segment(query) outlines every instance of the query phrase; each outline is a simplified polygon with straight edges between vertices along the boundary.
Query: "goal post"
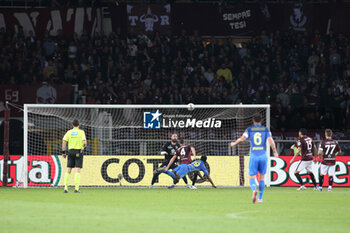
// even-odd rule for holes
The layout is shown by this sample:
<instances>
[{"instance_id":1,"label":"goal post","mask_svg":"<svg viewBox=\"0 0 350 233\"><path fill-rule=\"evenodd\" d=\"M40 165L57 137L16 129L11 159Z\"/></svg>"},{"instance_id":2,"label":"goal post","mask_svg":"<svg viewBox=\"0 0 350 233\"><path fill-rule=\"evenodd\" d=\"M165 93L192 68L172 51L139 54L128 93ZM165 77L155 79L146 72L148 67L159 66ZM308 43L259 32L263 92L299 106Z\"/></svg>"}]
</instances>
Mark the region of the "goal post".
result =
<instances>
[{"instance_id":1,"label":"goal post","mask_svg":"<svg viewBox=\"0 0 350 233\"><path fill-rule=\"evenodd\" d=\"M24 114L23 125L24 129L23 142L23 156L22 175L21 173L22 181L20 178L19 182L23 182L24 189L28 187L28 105L26 104L24 104Z\"/></svg>"},{"instance_id":2,"label":"goal post","mask_svg":"<svg viewBox=\"0 0 350 233\"><path fill-rule=\"evenodd\" d=\"M160 155L161 146L169 141L171 134L175 133L184 138L187 143L195 147L198 156L207 155L210 173L214 181L219 186L233 186L248 185L249 140L234 148L230 148L230 142L241 136L245 129L251 125L254 114L261 113L263 117L263 124L270 128L270 105L209 105L195 104L193 109L187 105L82 105L60 104L49 105L31 104L24 104L24 157L20 158L22 166L18 181L25 187L32 186L62 186L66 164L66 160L61 157L61 143L65 132L72 128L71 124L74 119L78 119L87 137L88 145L84 154L84 165L82 171L82 186L104 187L125 186L146 186L150 184L154 169L162 163L164 155ZM163 186L171 184L171 179L166 175L161 175L156 185ZM270 150L268 145L268 168L265 180L268 187L270 183ZM198 186L207 186L211 184L199 181Z\"/></svg>"},{"instance_id":3,"label":"goal post","mask_svg":"<svg viewBox=\"0 0 350 233\"><path fill-rule=\"evenodd\" d=\"M271 157L270 159L271 153L270 145L267 139L266 141L266 149L268 161L267 162L267 169L265 178L265 182L267 187L270 187L271 175ZM266 126L270 131L271 129L270 120L271 115L270 110L270 105L268 105L266 111Z\"/></svg>"}]
</instances>

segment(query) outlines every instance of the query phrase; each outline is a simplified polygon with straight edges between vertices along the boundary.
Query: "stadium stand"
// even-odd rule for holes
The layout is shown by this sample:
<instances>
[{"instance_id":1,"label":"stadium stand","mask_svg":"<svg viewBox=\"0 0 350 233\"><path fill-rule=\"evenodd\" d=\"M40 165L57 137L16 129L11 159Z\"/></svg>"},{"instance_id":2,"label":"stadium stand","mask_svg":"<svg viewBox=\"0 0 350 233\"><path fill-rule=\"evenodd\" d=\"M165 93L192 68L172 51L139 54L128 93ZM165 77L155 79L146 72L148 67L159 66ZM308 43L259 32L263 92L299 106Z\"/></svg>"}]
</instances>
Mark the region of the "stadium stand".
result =
<instances>
[{"instance_id":1,"label":"stadium stand","mask_svg":"<svg viewBox=\"0 0 350 233\"><path fill-rule=\"evenodd\" d=\"M350 128L350 89L349 85L350 71L350 40L341 34L335 34L331 31L329 35L315 33L277 32L268 34L262 31L260 35L237 47L230 39L204 41L196 32L187 35L185 31L181 36L163 35L155 34L151 36L129 34L125 37L114 33L107 35L98 32L92 37L84 33L79 37L75 35L68 39L59 33L55 38L47 34L41 38L33 36L25 37L21 30L16 34L10 30L0 29L0 71L2 75L1 84L25 84L29 85L45 81L56 84L65 83L78 84L82 95L86 96L86 103L122 104L129 103L177 104L190 102L199 103L227 103L268 103L272 104L272 126L281 130L301 128L308 122L308 129L325 128Z\"/></svg>"}]
</instances>

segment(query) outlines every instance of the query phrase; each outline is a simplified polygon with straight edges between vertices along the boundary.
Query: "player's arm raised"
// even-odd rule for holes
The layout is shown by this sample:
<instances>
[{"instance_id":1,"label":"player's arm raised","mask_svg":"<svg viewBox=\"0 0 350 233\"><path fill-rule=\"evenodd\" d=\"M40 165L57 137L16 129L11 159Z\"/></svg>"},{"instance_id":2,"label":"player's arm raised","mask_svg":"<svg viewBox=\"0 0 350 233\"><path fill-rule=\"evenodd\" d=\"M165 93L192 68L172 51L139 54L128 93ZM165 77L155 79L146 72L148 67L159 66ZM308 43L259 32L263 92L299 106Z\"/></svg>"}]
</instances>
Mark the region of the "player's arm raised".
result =
<instances>
[{"instance_id":1,"label":"player's arm raised","mask_svg":"<svg viewBox=\"0 0 350 233\"><path fill-rule=\"evenodd\" d=\"M194 147L192 146L191 145L191 150L195 161L197 159L196 155L196 151Z\"/></svg>"},{"instance_id":2,"label":"player's arm raised","mask_svg":"<svg viewBox=\"0 0 350 233\"><path fill-rule=\"evenodd\" d=\"M166 172L168 170L175 160L177 156L176 153L171 159L167 166L165 170Z\"/></svg>"},{"instance_id":3,"label":"player's arm raised","mask_svg":"<svg viewBox=\"0 0 350 233\"><path fill-rule=\"evenodd\" d=\"M292 163L296 157L296 156L300 155L301 151L301 147L298 147L298 151L295 153L293 157L290 161L290 163Z\"/></svg>"},{"instance_id":4,"label":"player's arm raised","mask_svg":"<svg viewBox=\"0 0 350 233\"><path fill-rule=\"evenodd\" d=\"M240 143L245 141L247 138L244 136L242 136L239 138L234 142L232 142L230 143L231 147L233 147Z\"/></svg>"},{"instance_id":5,"label":"player's arm raised","mask_svg":"<svg viewBox=\"0 0 350 233\"><path fill-rule=\"evenodd\" d=\"M275 143L272 137L268 137L268 141L270 146L273 151L274 155L274 157L278 157L279 156L277 151Z\"/></svg>"}]
</instances>

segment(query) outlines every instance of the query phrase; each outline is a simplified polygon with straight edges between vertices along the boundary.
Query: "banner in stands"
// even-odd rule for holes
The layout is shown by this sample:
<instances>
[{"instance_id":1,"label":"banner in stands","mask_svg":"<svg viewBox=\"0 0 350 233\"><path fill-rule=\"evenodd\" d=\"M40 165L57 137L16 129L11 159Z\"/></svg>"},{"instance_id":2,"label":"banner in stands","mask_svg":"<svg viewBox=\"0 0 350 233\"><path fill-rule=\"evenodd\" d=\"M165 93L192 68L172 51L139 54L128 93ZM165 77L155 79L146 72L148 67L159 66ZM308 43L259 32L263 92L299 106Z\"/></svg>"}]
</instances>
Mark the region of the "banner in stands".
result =
<instances>
[{"instance_id":1,"label":"banner in stands","mask_svg":"<svg viewBox=\"0 0 350 233\"><path fill-rule=\"evenodd\" d=\"M127 4L122 3L108 7L111 14L113 32L120 34L128 31L139 33L164 32L171 28L172 33L180 36L184 29L188 34L192 34L196 29L200 35L214 36L249 35L260 35L262 30L269 32L281 31L310 32L317 30L321 33L326 33L328 26L336 32L345 34L350 33L350 3L324 4L290 4L262 3L245 5L227 6L220 6L210 3L177 3L156 5L152 4Z\"/></svg>"},{"instance_id":2,"label":"banner in stands","mask_svg":"<svg viewBox=\"0 0 350 233\"><path fill-rule=\"evenodd\" d=\"M287 24L285 27L286 28L296 31L304 32L310 29L312 25L312 18L313 20L312 13L312 7L308 6L304 6L303 4L296 4L292 6L290 4L289 6L285 8L285 17L287 17L288 18L283 21Z\"/></svg>"},{"instance_id":3,"label":"banner in stands","mask_svg":"<svg viewBox=\"0 0 350 233\"><path fill-rule=\"evenodd\" d=\"M290 162L292 156L281 156L278 158L271 157L271 186L299 186L297 179L294 174L297 166L300 161L294 161L291 165ZM337 159L333 186L339 186L350 187L350 175L349 171L350 161L350 156L338 156ZM312 181L305 171L303 171L300 173L306 186L313 186ZM318 180L321 162L317 162L316 164L313 164L313 173L315 174L316 182L318 182ZM324 186L328 186L328 175L324 182Z\"/></svg>"},{"instance_id":4,"label":"banner in stands","mask_svg":"<svg viewBox=\"0 0 350 233\"><path fill-rule=\"evenodd\" d=\"M243 6L239 7L230 7L221 9L219 8L221 19L226 26L226 27L229 26L229 30L225 30L230 34L238 35L241 34L249 34L255 31L256 30L258 25L259 25L258 20L258 13L256 8L251 6ZM231 30L231 33L228 32Z\"/></svg>"},{"instance_id":5,"label":"banner in stands","mask_svg":"<svg viewBox=\"0 0 350 233\"><path fill-rule=\"evenodd\" d=\"M164 156L84 156L84 166L82 170L81 181L81 186L146 186L150 185L153 176L153 172L163 161ZM29 186L60 186L64 185L63 174L65 173L67 160L59 156L28 156ZM214 182L218 186L239 186L239 158L235 156L208 156L208 170ZM10 156L9 167L9 178L8 183L10 187L16 185L16 180L23 180L22 167L23 161L21 156ZM159 176L156 186L167 186L172 184L172 180L168 175L164 174ZM211 186L210 182L204 182L198 178L197 186ZM0 156L0 172L2 181L2 167L3 156ZM248 175L246 172L245 179L245 185L248 186ZM246 157L245 164L246 169L248 166L248 157ZM70 179L70 185L74 185L74 179ZM123 179L119 180L118 175L123 174ZM179 185L184 185L184 181L180 180Z\"/></svg>"},{"instance_id":6,"label":"banner in stands","mask_svg":"<svg viewBox=\"0 0 350 233\"><path fill-rule=\"evenodd\" d=\"M62 31L63 35L71 36L75 33L81 35L84 29L88 35L92 34L96 31L101 31L102 21L101 12L100 8L86 7L69 7L65 8L47 8L23 9L0 9L0 28L4 28L7 30L18 31L23 28L23 33L27 36L31 30L34 35L43 35L47 30L51 36L56 36L59 31Z\"/></svg>"},{"instance_id":7,"label":"banner in stands","mask_svg":"<svg viewBox=\"0 0 350 233\"><path fill-rule=\"evenodd\" d=\"M171 15L171 4L127 4L126 8L128 20L128 31L138 34L144 34L158 32L162 33L166 32L170 30L171 22L170 13Z\"/></svg>"},{"instance_id":8,"label":"banner in stands","mask_svg":"<svg viewBox=\"0 0 350 233\"><path fill-rule=\"evenodd\" d=\"M193 4L190 6L187 4L173 4L173 16L172 20L173 24L173 31L176 34L180 34L184 30L191 34L194 30L198 30L200 35L248 35L259 32L260 24L259 20L264 16L257 6L258 5L251 4L244 6L221 7L214 4Z\"/></svg>"},{"instance_id":9,"label":"banner in stands","mask_svg":"<svg viewBox=\"0 0 350 233\"><path fill-rule=\"evenodd\" d=\"M57 85L51 85L45 82L40 85L33 85L29 86L21 85L0 85L0 100L7 101L17 105L22 105L25 103L50 104L67 104L71 103L71 92L72 86L71 84ZM23 115L22 112L16 111L11 111L11 117L19 117ZM0 116L4 115L0 111Z\"/></svg>"}]
</instances>

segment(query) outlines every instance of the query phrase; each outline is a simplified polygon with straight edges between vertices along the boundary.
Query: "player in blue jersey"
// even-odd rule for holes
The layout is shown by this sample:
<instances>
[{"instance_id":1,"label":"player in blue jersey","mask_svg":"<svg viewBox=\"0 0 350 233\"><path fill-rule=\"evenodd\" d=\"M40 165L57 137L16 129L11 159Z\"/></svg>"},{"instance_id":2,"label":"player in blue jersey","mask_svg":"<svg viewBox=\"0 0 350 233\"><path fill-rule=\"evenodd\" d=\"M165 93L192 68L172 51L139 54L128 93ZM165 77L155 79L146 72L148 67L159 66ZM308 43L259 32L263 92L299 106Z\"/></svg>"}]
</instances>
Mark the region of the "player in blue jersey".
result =
<instances>
[{"instance_id":1,"label":"player in blue jersey","mask_svg":"<svg viewBox=\"0 0 350 233\"><path fill-rule=\"evenodd\" d=\"M177 167L172 171L166 170L164 172L173 178L174 182L173 185L172 185L167 188L173 188L179 180L180 179L186 176L188 173L195 172L203 171L204 173L204 179L212 184L212 187L216 188L216 187L209 175L209 174L205 166L205 161L206 163L207 158L206 156L202 156L200 160L196 160L191 163L192 164L182 164Z\"/></svg>"},{"instance_id":2,"label":"player in blue jersey","mask_svg":"<svg viewBox=\"0 0 350 233\"><path fill-rule=\"evenodd\" d=\"M235 142L231 142L231 148L249 138L250 142L250 156L249 165L250 185L253 192L252 202L256 203L257 199L257 194L255 178L259 171L259 193L258 202L262 202L263 195L265 186L264 177L266 173L267 165L266 142L267 139L273 151L275 157L278 157L278 155L274 141L268 128L261 125L262 119L261 114L256 114L253 118L253 126L247 128L241 137L236 140Z\"/></svg>"}]
</instances>

